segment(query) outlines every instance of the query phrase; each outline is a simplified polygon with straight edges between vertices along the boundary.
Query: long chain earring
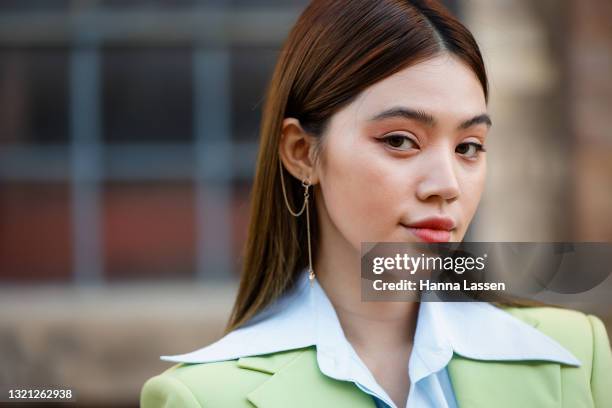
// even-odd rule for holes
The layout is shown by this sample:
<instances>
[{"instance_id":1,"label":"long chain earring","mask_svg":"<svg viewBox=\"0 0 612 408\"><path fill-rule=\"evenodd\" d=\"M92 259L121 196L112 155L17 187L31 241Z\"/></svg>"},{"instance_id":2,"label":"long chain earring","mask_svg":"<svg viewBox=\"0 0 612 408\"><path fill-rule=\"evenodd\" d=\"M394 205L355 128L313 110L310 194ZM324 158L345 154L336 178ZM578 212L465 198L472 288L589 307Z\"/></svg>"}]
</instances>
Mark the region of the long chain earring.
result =
<instances>
[{"instance_id":1,"label":"long chain earring","mask_svg":"<svg viewBox=\"0 0 612 408\"><path fill-rule=\"evenodd\" d=\"M305 188L304 193L304 202L302 207L299 212L295 212L292 210L288 201L284 180L281 160L279 156L279 166L281 182L284 198L287 207L289 211L293 216L297 217L301 215L306 208L306 214L308 247L309 267L309 279L311 286L315 278L315 274L312 267L311 244L310 231L309 208L309 194L308 189L311 185L308 178L304 179L302 182L302 186Z\"/></svg>"}]
</instances>

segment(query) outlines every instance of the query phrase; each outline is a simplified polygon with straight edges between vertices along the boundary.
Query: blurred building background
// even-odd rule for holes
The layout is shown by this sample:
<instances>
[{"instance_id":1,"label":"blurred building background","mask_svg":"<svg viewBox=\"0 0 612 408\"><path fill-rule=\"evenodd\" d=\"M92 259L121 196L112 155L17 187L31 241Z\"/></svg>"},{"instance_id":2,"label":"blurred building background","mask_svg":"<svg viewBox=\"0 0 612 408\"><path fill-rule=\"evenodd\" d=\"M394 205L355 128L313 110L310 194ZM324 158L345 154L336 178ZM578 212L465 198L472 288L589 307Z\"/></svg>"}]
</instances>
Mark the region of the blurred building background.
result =
<instances>
[{"instance_id":1,"label":"blurred building background","mask_svg":"<svg viewBox=\"0 0 612 408\"><path fill-rule=\"evenodd\" d=\"M219 337L233 301L248 218L248 199L257 149L260 112L264 90L283 41L307 0L3 0L0 4L0 384L62 385L75 389L79 406L137 406L139 390L145 380L170 365L158 360L159 355L181 353L201 347ZM487 241L612 241L612 77L612 4L605 0L459 0L446 2L472 30L483 51L491 82L490 110L495 124L489 137L489 174L487 190L466 240ZM612 334L612 311L604 307L593 311L605 319Z\"/></svg>"}]
</instances>

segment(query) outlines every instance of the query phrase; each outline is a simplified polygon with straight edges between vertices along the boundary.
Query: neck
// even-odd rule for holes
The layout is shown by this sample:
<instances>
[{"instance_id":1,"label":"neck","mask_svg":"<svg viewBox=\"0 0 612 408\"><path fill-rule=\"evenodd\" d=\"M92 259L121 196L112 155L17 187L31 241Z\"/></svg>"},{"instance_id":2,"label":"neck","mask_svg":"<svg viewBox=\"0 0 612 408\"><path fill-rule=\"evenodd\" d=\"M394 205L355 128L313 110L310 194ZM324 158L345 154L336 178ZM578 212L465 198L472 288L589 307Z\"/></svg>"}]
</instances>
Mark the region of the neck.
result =
<instances>
[{"instance_id":1,"label":"neck","mask_svg":"<svg viewBox=\"0 0 612 408\"><path fill-rule=\"evenodd\" d=\"M326 250L325 245L321 245L318 256L313 266L319 283L332 303L347 339L356 349L367 350L394 350L411 348L415 332L419 303L415 302L361 302L361 291L360 254L347 244L341 251L335 246L332 251Z\"/></svg>"}]
</instances>

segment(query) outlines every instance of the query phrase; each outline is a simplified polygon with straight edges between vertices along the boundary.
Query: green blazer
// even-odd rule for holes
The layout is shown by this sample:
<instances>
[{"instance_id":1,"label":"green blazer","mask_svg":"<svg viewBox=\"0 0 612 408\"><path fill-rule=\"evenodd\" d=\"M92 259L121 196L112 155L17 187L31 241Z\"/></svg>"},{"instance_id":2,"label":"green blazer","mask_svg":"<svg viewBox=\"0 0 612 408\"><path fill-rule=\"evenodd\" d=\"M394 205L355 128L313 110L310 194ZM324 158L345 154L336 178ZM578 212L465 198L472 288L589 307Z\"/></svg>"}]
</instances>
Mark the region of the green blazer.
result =
<instances>
[{"instance_id":1,"label":"green blazer","mask_svg":"<svg viewBox=\"0 0 612 408\"><path fill-rule=\"evenodd\" d=\"M515 408L519 407L556 408L612 408L612 353L604 325L596 316L552 308L507 308L505 310L554 339L576 356L583 364L579 367L544 361L488 361L467 359L455 353L447 367L459 408ZM351 382L335 380L324 375L318 370L315 347L304 348L257 356L245 357L233 360L198 364L181 363L148 380L141 390L140 403L142 408L221 408L257 407L262 408L294 407L375 408L374 399Z\"/></svg>"}]
</instances>

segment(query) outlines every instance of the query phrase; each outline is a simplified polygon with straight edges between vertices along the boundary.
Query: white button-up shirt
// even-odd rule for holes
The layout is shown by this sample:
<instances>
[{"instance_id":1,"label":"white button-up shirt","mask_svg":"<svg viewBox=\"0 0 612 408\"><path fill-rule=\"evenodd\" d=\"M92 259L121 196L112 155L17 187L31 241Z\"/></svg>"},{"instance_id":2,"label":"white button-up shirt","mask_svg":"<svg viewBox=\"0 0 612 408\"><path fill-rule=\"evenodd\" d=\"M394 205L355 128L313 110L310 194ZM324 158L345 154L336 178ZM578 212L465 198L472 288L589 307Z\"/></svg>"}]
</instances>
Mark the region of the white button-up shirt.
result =
<instances>
[{"instance_id":1,"label":"white button-up shirt","mask_svg":"<svg viewBox=\"0 0 612 408\"><path fill-rule=\"evenodd\" d=\"M421 302L419 309L413 346L407 368L411 384L405 408L456 408L457 404L446 368L454 353L471 359L488 360L545 360L580 366L580 361L553 339L508 313L488 303L482 302ZM318 368L325 375L338 380L354 382L359 388L373 397L377 406L398 408L377 381L346 338L334 308L323 289L316 280L310 285L307 270L303 270L296 286L251 319L248 323L229 333L215 343L186 354L160 357L164 361L191 363L200 363L229 360L247 356L260 355L316 345Z\"/></svg>"}]
</instances>

